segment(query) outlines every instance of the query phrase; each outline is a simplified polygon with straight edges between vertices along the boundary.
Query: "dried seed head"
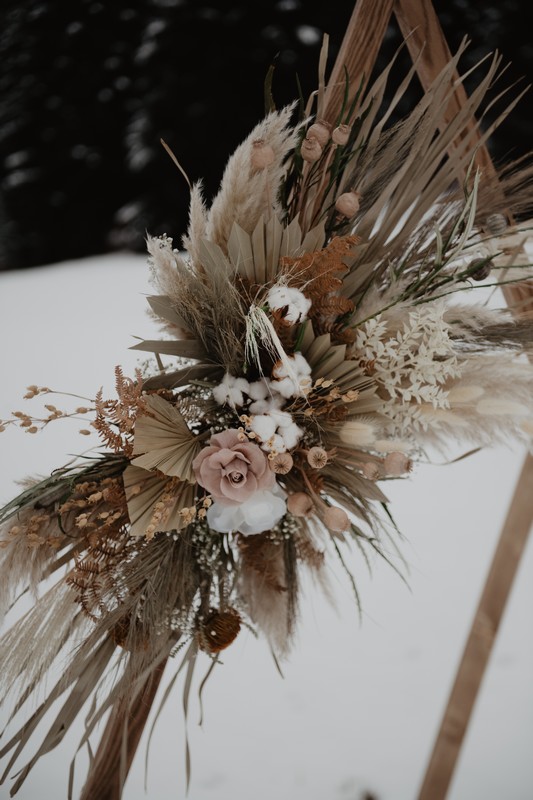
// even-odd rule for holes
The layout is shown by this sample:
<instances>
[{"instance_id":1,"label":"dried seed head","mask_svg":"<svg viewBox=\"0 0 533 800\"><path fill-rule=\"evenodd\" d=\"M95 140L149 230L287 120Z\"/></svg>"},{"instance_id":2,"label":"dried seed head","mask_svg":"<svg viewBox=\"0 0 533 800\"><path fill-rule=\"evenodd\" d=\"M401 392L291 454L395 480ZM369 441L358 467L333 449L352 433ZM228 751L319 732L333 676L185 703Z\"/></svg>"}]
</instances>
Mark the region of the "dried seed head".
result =
<instances>
[{"instance_id":1,"label":"dried seed head","mask_svg":"<svg viewBox=\"0 0 533 800\"><path fill-rule=\"evenodd\" d=\"M359 211L361 195L357 192L351 191L340 195L336 200L335 207L339 214L340 214L347 218L352 218Z\"/></svg>"},{"instance_id":2,"label":"dried seed head","mask_svg":"<svg viewBox=\"0 0 533 800\"><path fill-rule=\"evenodd\" d=\"M314 506L312 498L304 492L298 492L289 496L287 500L287 508L290 513L297 517L308 517L313 509Z\"/></svg>"},{"instance_id":3,"label":"dried seed head","mask_svg":"<svg viewBox=\"0 0 533 800\"><path fill-rule=\"evenodd\" d=\"M313 163L317 161L322 154L322 148L317 138L315 137L306 137L303 141L301 147L301 155L303 159L309 163Z\"/></svg>"},{"instance_id":4,"label":"dried seed head","mask_svg":"<svg viewBox=\"0 0 533 800\"><path fill-rule=\"evenodd\" d=\"M307 132L307 138L315 137L322 148L327 144L331 136L331 124L322 119L317 119L310 127Z\"/></svg>"},{"instance_id":5,"label":"dried seed head","mask_svg":"<svg viewBox=\"0 0 533 800\"><path fill-rule=\"evenodd\" d=\"M343 509L336 507L329 507L324 514L324 522L329 529L335 532L342 532L348 529L350 525L349 517Z\"/></svg>"},{"instance_id":6,"label":"dried seed head","mask_svg":"<svg viewBox=\"0 0 533 800\"><path fill-rule=\"evenodd\" d=\"M471 278L476 281L482 281L486 279L490 274L492 265L490 260L486 259L475 259L471 262L470 266L473 271L469 274Z\"/></svg>"},{"instance_id":7,"label":"dried seed head","mask_svg":"<svg viewBox=\"0 0 533 800\"><path fill-rule=\"evenodd\" d=\"M508 223L506 218L503 214L499 213L495 213L490 215L486 218L485 223L487 229L491 234L496 235L501 235L506 231L508 227Z\"/></svg>"},{"instance_id":8,"label":"dried seed head","mask_svg":"<svg viewBox=\"0 0 533 800\"><path fill-rule=\"evenodd\" d=\"M273 148L269 145L265 144L264 140L260 139L253 142L252 146L251 161L251 167L254 172L258 172L269 167L275 161L275 154Z\"/></svg>"},{"instance_id":9,"label":"dried seed head","mask_svg":"<svg viewBox=\"0 0 533 800\"><path fill-rule=\"evenodd\" d=\"M323 448L319 447L312 447L307 454L307 460L310 466L315 469L321 469L327 464L328 460L328 454Z\"/></svg>"},{"instance_id":10,"label":"dried seed head","mask_svg":"<svg viewBox=\"0 0 533 800\"><path fill-rule=\"evenodd\" d=\"M362 471L365 478L372 481L377 480L380 474L380 470L377 464L373 462L368 462L363 465Z\"/></svg>"},{"instance_id":11,"label":"dried seed head","mask_svg":"<svg viewBox=\"0 0 533 800\"><path fill-rule=\"evenodd\" d=\"M240 631L241 623L241 617L235 609L231 608L224 611L213 611L201 624L199 628L199 640L200 648L206 652L216 653L228 647L235 639Z\"/></svg>"},{"instance_id":12,"label":"dried seed head","mask_svg":"<svg viewBox=\"0 0 533 800\"><path fill-rule=\"evenodd\" d=\"M345 124L341 124L335 128L332 133L332 140L335 144L343 146L348 142L350 136L351 130L351 126Z\"/></svg>"},{"instance_id":13,"label":"dried seed head","mask_svg":"<svg viewBox=\"0 0 533 800\"><path fill-rule=\"evenodd\" d=\"M384 468L388 476L401 476L412 470L412 462L404 453L398 452L392 452L387 455L384 460Z\"/></svg>"},{"instance_id":14,"label":"dried seed head","mask_svg":"<svg viewBox=\"0 0 533 800\"><path fill-rule=\"evenodd\" d=\"M278 474L286 474L292 469L293 465L293 458L288 452L275 454L273 458L268 461L269 465L272 471Z\"/></svg>"}]
</instances>

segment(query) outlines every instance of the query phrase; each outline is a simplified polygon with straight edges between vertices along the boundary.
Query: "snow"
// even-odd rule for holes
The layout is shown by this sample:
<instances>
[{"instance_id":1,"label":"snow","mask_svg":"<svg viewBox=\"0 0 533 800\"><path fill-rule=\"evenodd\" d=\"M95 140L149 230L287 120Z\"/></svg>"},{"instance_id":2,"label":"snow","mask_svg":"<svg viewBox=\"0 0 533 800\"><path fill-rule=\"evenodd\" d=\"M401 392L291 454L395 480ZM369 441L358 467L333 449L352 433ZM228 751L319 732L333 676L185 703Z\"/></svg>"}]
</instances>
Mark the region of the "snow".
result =
<instances>
[{"instance_id":1,"label":"snow","mask_svg":"<svg viewBox=\"0 0 533 800\"><path fill-rule=\"evenodd\" d=\"M334 557L328 564L335 604L329 603L318 586L306 585L299 628L292 653L282 665L284 678L277 671L265 641L244 630L216 668L203 692L204 722L199 726L198 686L210 664L206 656L199 664L193 685L187 726L192 758L192 774L188 800L360 800L367 791L380 800L414 800L423 777L441 717L525 453L518 448L494 448L447 466L419 465L410 477L387 485L392 512L405 538L400 547L409 567L407 586L385 562L376 559L371 576L355 550L351 561L364 607L360 625L348 580ZM114 365L121 364L128 375L138 362L138 354L128 349L138 337L154 338L154 324L147 315L148 271L143 255L114 254L0 275L0 320L2 335L0 418L18 409L40 411L41 400L21 400L30 383L92 397L100 386L112 393ZM533 551L530 542L520 567L464 742L448 800L527 800L533 796L533 763L530 753L533 736L533 633L529 615L533 602ZM185 798L185 749L181 675L156 725L150 752L147 793L144 788L144 738L126 786L124 800ZM10 428L0 436L0 504L17 493L16 479L46 473L97 442L77 434L82 423L62 419L35 436ZM81 719L58 749L41 760L17 796L21 800L66 797L69 765L84 725ZM86 764L86 754L80 753L76 782L79 787ZM179 664L179 656L164 677L167 684ZM9 780L0 790L0 797L8 797ZM6 723L6 710L0 710L0 726ZM44 400L62 407L67 400Z\"/></svg>"}]
</instances>

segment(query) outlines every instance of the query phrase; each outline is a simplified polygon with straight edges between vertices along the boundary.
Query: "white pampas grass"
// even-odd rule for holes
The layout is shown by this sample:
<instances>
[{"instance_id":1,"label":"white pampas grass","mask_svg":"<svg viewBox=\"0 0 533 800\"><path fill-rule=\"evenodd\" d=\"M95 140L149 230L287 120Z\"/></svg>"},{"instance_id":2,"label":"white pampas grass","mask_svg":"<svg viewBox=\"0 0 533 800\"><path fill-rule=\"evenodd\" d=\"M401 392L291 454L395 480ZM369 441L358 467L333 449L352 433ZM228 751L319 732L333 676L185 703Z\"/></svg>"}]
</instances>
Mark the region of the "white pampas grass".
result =
<instances>
[{"instance_id":1,"label":"white pampas grass","mask_svg":"<svg viewBox=\"0 0 533 800\"><path fill-rule=\"evenodd\" d=\"M280 214L281 208L277 199L279 186L285 174L284 162L287 155L297 144L299 126L291 127L290 122L295 106L295 102L278 111L272 112L265 117L234 152L228 161L223 175L219 191L210 208L207 221L207 237L227 254L227 243L234 221L248 233L252 232L263 214L266 220L273 214ZM273 149L274 160L268 168L258 172L253 169L252 158L254 143L259 140ZM194 246L193 231L189 229L189 242Z\"/></svg>"}]
</instances>

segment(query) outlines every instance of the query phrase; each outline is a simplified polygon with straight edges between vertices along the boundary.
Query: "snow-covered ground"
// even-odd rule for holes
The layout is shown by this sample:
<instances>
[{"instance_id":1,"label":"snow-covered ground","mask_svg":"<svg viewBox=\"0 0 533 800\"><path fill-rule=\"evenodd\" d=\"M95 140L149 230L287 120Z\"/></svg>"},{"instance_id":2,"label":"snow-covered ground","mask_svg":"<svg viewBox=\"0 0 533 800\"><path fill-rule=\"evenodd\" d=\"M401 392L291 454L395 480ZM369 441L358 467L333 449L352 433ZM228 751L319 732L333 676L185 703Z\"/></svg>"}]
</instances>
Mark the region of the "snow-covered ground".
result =
<instances>
[{"instance_id":1,"label":"snow-covered ground","mask_svg":"<svg viewBox=\"0 0 533 800\"><path fill-rule=\"evenodd\" d=\"M347 579L335 559L328 564L336 605L329 604L318 587L306 586L298 634L291 656L282 664L284 678L278 674L265 642L245 630L227 651L204 691L204 721L201 728L196 690L210 662L201 661L191 696L188 724L193 772L188 800L360 800L367 791L380 800L415 800L441 717L524 456L523 450L497 447L451 465L419 465L408 479L387 486L392 511L405 537L401 550L409 566L408 588L384 562L376 560L371 577L355 550L352 561L363 603L363 621L360 625ZM112 392L114 366L120 363L128 374L137 363L137 354L128 349L138 337L154 338L154 324L147 315L148 272L144 257L116 254L0 275L1 382L0 419L16 409L41 409L41 400L21 400L30 383L90 396L101 386ZM533 603L533 547L528 544L480 692L449 795L449 800L527 800L533 797L533 629L530 622ZM51 471L90 445L76 421L62 420L33 436L12 428L0 435L0 505L17 493L16 479ZM180 678L154 730L145 793L143 741L127 784L124 800L185 798L184 739ZM68 767L82 729L81 719L59 748L41 760L17 797L21 800L66 799ZM85 754L79 755L78 787L85 767ZM0 797L8 797L9 782L0 788ZM1 710L0 727L5 723L5 711Z\"/></svg>"}]
</instances>

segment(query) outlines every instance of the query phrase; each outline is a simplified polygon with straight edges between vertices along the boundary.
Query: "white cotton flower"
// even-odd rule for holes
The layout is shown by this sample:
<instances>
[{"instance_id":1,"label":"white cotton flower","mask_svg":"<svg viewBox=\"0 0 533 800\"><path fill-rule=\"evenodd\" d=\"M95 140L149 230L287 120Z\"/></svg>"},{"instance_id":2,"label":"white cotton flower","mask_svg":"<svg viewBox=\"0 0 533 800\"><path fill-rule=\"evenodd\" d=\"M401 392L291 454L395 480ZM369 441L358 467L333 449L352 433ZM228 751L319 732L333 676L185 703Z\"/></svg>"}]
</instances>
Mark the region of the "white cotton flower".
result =
<instances>
[{"instance_id":1,"label":"white cotton flower","mask_svg":"<svg viewBox=\"0 0 533 800\"><path fill-rule=\"evenodd\" d=\"M209 527L216 531L225 533L234 532L239 532L244 535L255 535L271 529L276 525L286 512L286 494L277 483L272 490L263 490L256 492L245 502L235 506L226 506L216 501L207 509L207 520Z\"/></svg>"},{"instance_id":2,"label":"white cotton flower","mask_svg":"<svg viewBox=\"0 0 533 800\"><path fill-rule=\"evenodd\" d=\"M285 411L273 408L268 412L272 418L276 422L277 428L285 428L293 424L293 420L291 414Z\"/></svg>"},{"instance_id":3,"label":"white cotton flower","mask_svg":"<svg viewBox=\"0 0 533 800\"><path fill-rule=\"evenodd\" d=\"M266 298L267 302L271 309L276 310L283 310L283 317L286 321L294 324L303 322L307 318L307 314L311 306L311 301L298 289L281 285L275 285L269 291Z\"/></svg>"},{"instance_id":4,"label":"white cotton flower","mask_svg":"<svg viewBox=\"0 0 533 800\"><path fill-rule=\"evenodd\" d=\"M303 435L304 431L293 422L289 425L279 429L279 434L283 440L284 443L287 450L290 450L294 448Z\"/></svg>"},{"instance_id":5,"label":"white cotton flower","mask_svg":"<svg viewBox=\"0 0 533 800\"><path fill-rule=\"evenodd\" d=\"M265 399L256 401L250 405L249 410L251 414L259 414L276 412L281 409L282 402L282 398L278 396L272 396Z\"/></svg>"},{"instance_id":6,"label":"white cotton flower","mask_svg":"<svg viewBox=\"0 0 533 800\"><path fill-rule=\"evenodd\" d=\"M233 376L226 372L221 383L212 390L213 396L216 402L220 405L227 404L234 408L237 406L242 406L244 403L243 393L247 393L249 389L249 384L246 379Z\"/></svg>"},{"instance_id":7,"label":"white cotton flower","mask_svg":"<svg viewBox=\"0 0 533 800\"><path fill-rule=\"evenodd\" d=\"M260 380L250 383L248 388L246 392L249 398L255 401L259 401L264 400L269 396L269 383L268 379L264 378Z\"/></svg>"},{"instance_id":8,"label":"white cotton flower","mask_svg":"<svg viewBox=\"0 0 533 800\"><path fill-rule=\"evenodd\" d=\"M252 431L260 438L261 442L267 442L275 434L277 426L275 420L270 415L264 414L260 414L252 417L249 427L251 431Z\"/></svg>"},{"instance_id":9,"label":"white cotton flower","mask_svg":"<svg viewBox=\"0 0 533 800\"><path fill-rule=\"evenodd\" d=\"M289 365L280 361L275 366L272 373L274 379L269 383L272 390L277 392L287 399L294 397L305 396L309 391L311 387L311 367L301 353L298 352L288 358Z\"/></svg>"}]
</instances>

